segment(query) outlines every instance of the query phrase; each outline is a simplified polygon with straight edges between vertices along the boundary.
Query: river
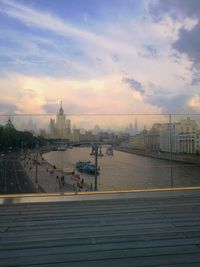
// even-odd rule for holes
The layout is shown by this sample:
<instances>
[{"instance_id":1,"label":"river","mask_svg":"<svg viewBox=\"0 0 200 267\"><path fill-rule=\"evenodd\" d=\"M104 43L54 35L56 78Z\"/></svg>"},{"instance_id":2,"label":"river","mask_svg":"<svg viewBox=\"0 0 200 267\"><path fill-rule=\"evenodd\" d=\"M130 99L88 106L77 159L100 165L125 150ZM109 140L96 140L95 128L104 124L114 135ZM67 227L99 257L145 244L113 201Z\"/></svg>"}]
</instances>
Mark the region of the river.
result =
<instances>
[{"instance_id":1,"label":"river","mask_svg":"<svg viewBox=\"0 0 200 267\"><path fill-rule=\"evenodd\" d=\"M100 173L98 176L98 191L122 189L136 189L165 188L171 186L170 163L168 160L155 159L119 151L114 151L114 156L109 156L105 154L106 149L104 146L102 150L104 156L98 158L98 166L100 166ZM44 154L44 158L50 163L55 165L60 168L71 168L75 169L75 163L80 160L94 162L94 156L90 156L91 148L89 147L75 147L72 149L68 149L65 151L52 151ZM172 170L174 187L196 186L200 186L200 166L192 164L173 162ZM89 184L94 184L94 176L89 174L81 173L81 177Z\"/></svg>"}]
</instances>

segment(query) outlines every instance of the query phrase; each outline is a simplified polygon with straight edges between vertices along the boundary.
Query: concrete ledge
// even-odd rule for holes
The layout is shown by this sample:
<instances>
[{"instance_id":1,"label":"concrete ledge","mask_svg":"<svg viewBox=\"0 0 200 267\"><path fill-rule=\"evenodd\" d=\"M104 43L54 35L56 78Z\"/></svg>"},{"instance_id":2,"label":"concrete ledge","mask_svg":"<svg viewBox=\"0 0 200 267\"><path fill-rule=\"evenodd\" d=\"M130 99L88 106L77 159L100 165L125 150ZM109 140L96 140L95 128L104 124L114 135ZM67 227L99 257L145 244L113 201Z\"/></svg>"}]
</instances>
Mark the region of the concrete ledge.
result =
<instances>
[{"instance_id":1,"label":"concrete ledge","mask_svg":"<svg viewBox=\"0 0 200 267\"><path fill-rule=\"evenodd\" d=\"M140 198L157 198L166 197L193 196L200 196L200 187L186 187L184 188L168 188L154 189L132 190L125 190L93 192L66 193L50 193L28 194L22 194L4 195L0 195L0 205L16 204L21 203L31 203L52 202L79 201L96 200L117 199Z\"/></svg>"}]
</instances>

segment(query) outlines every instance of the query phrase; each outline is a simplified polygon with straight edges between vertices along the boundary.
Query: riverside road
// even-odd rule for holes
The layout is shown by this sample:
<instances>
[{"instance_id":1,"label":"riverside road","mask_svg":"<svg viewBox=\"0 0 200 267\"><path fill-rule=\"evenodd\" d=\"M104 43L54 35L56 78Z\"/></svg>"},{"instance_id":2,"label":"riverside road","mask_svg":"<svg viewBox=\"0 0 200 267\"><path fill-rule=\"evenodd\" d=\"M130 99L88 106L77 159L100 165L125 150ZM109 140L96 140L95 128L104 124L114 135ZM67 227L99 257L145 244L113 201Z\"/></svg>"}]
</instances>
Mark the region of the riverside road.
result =
<instances>
[{"instance_id":1,"label":"riverside road","mask_svg":"<svg viewBox=\"0 0 200 267\"><path fill-rule=\"evenodd\" d=\"M30 193L34 193L35 191L34 187L29 180L23 168L20 163L19 158L19 153L9 153L0 159L0 194L11 194Z\"/></svg>"}]
</instances>

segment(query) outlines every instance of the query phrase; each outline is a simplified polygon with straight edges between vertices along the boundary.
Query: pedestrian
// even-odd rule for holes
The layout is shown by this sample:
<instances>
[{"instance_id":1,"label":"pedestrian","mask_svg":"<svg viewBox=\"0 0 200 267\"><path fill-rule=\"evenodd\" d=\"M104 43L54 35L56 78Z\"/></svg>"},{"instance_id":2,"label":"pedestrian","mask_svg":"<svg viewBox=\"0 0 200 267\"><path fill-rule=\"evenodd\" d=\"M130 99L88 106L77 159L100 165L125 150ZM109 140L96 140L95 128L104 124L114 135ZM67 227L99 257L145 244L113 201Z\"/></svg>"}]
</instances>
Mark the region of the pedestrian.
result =
<instances>
[{"instance_id":1,"label":"pedestrian","mask_svg":"<svg viewBox=\"0 0 200 267\"><path fill-rule=\"evenodd\" d=\"M63 188L62 187L62 181L61 183L62 175L59 179L59 189Z\"/></svg>"},{"instance_id":2,"label":"pedestrian","mask_svg":"<svg viewBox=\"0 0 200 267\"><path fill-rule=\"evenodd\" d=\"M76 191L79 192L80 190L80 186L79 182L77 182L76 187Z\"/></svg>"},{"instance_id":3,"label":"pedestrian","mask_svg":"<svg viewBox=\"0 0 200 267\"><path fill-rule=\"evenodd\" d=\"M57 190L59 186L59 176L56 176L55 186L55 190Z\"/></svg>"}]
</instances>

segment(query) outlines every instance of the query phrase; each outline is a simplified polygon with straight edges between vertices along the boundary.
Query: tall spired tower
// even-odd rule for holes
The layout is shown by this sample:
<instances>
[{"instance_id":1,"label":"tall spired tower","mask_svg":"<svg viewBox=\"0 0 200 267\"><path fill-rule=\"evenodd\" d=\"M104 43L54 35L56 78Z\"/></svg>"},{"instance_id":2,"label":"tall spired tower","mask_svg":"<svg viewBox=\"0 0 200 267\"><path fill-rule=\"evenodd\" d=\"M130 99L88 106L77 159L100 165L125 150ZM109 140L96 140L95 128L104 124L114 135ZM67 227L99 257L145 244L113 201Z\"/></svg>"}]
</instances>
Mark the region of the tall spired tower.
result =
<instances>
[{"instance_id":1,"label":"tall spired tower","mask_svg":"<svg viewBox=\"0 0 200 267\"><path fill-rule=\"evenodd\" d=\"M57 138L61 139L66 138L66 115L65 117L64 112L62 106L62 102L61 100L60 108L56 118L56 122L57 134Z\"/></svg>"},{"instance_id":2,"label":"tall spired tower","mask_svg":"<svg viewBox=\"0 0 200 267\"><path fill-rule=\"evenodd\" d=\"M66 114L65 116L64 111L62 105L62 101L61 101L59 110L57 115L56 116L56 121L53 119L50 120L50 134L51 138L62 139L70 139L70 120L68 119L66 119Z\"/></svg>"}]
</instances>

